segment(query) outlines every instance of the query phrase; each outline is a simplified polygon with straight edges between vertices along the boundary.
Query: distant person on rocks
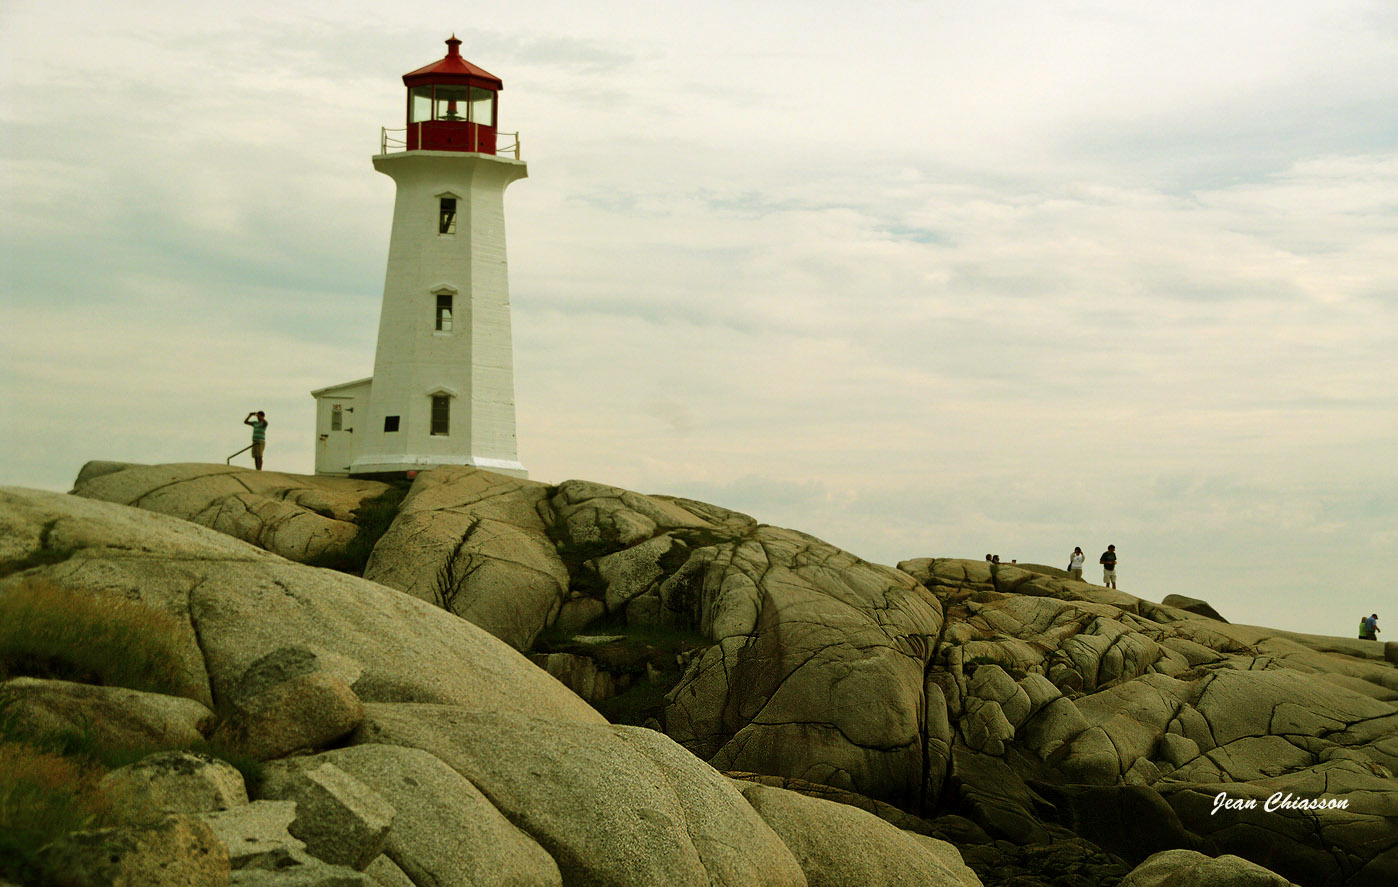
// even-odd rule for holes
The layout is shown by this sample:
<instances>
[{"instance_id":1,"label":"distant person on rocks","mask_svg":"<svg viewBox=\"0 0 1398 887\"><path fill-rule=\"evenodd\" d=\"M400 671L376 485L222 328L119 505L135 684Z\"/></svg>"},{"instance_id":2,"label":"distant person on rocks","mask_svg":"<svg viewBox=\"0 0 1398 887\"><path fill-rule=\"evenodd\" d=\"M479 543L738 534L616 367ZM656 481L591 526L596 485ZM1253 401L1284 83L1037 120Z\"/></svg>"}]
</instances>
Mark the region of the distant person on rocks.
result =
<instances>
[{"instance_id":1,"label":"distant person on rocks","mask_svg":"<svg viewBox=\"0 0 1398 887\"><path fill-rule=\"evenodd\" d=\"M255 413L249 412L243 423L252 427L252 441L251 450L256 470L262 470L263 457L265 450L266 430L268 422L263 411L256 411Z\"/></svg>"},{"instance_id":2,"label":"distant person on rocks","mask_svg":"<svg viewBox=\"0 0 1398 887\"><path fill-rule=\"evenodd\" d=\"M1377 635L1380 630L1377 626L1377 613L1361 619L1359 639L1377 640Z\"/></svg>"},{"instance_id":3,"label":"distant person on rocks","mask_svg":"<svg viewBox=\"0 0 1398 887\"><path fill-rule=\"evenodd\" d=\"M1117 588L1116 573L1117 556L1115 552L1115 545L1109 545L1107 549L1099 559L1099 563L1103 566L1104 572L1103 576L1104 586L1115 589Z\"/></svg>"},{"instance_id":4,"label":"distant person on rocks","mask_svg":"<svg viewBox=\"0 0 1398 887\"><path fill-rule=\"evenodd\" d=\"M1082 582L1083 571L1083 567L1085 559L1085 555L1081 547L1075 547L1070 559L1068 571L1072 579Z\"/></svg>"}]
</instances>

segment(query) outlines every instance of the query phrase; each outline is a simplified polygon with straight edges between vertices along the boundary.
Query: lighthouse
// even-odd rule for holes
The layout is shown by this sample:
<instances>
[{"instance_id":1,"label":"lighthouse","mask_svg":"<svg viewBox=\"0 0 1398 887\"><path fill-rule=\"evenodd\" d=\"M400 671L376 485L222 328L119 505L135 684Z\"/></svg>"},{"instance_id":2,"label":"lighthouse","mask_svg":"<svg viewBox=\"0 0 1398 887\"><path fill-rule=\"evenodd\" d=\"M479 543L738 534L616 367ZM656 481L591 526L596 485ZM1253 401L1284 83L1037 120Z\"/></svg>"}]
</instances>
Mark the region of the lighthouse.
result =
<instances>
[{"instance_id":1,"label":"lighthouse","mask_svg":"<svg viewBox=\"0 0 1398 887\"><path fill-rule=\"evenodd\" d=\"M454 35L442 59L406 74L406 124L404 129L383 129L373 168L395 180L396 193L373 376L312 391L317 404L316 474L341 475L397 474L445 465L469 465L519 477L528 476L517 455L511 330L503 203L505 187L528 174L520 158L518 133L502 133L498 127L500 79L462 58Z\"/></svg>"}]
</instances>

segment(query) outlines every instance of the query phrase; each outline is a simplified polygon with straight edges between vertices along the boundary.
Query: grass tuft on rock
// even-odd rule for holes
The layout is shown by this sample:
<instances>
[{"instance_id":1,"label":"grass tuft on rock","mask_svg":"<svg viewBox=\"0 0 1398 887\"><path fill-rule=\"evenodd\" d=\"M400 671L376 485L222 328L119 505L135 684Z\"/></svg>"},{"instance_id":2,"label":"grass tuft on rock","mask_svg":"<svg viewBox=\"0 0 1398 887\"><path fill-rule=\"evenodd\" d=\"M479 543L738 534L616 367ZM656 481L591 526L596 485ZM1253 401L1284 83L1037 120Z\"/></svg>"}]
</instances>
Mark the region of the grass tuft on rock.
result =
<instances>
[{"instance_id":1,"label":"grass tuft on rock","mask_svg":"<svg viewBox=\"0 0 1398 887\"><path fill-rule=\"evenodd\" d=\"M0 673L83 682L181 696L193 696L178 652L182 625L173 615L111 595L73 591L47 579L30 576L0 596Z\"/></svg>"},{"instance_id":2,"label":"grass tuft on rock","mask_svg":"<svg viewBox=\"0 0 1398 887\"><path fill-rule=\"evenodd\" d=\"M83 762L22 743L0 742L0 878L11 879L23 884L49 884L45 855L54 842L74 830L94 828L108 824L111 818L109 802L97 786L102 772Z\"/></svg>"}]
</instances>

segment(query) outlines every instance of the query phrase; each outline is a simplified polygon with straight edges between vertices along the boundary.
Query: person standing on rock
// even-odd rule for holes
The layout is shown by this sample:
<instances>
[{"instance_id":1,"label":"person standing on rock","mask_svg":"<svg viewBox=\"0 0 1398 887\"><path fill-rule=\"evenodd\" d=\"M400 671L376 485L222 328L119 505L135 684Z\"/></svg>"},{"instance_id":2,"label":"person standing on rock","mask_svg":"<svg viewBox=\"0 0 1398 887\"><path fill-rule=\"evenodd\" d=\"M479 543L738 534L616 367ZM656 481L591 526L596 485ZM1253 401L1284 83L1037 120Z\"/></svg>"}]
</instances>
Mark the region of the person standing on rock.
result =
<instances>
[{"instance_id":1,"label":"person standing on rock","mask_svg":"<svg viewBox=\"0 0 1398 887\"><path fill-rule=\"evenodd\" d=\"M1104 572L1103 576L1104 586L1115 589L1117 588L1116 577L1116 568L1117 558L1114 545L1109 544L1107 550L1103 553L1099 559L1099 563L1103 566Z\"/></svg>"},{"instance_id":2,"label":"person standing on rock","mask_svg":"<svg viewBox=\"0 0 1398 887\"><path fill-rule=\"evenodd\" d=\"M1377 640L1377 634L1381 631L1377 627L1377 615L1376 613L1361 620L1361 629L1359 639Z\"/></svg>"},{"instance_id":3,"label":"person standing on rock","mask_svg":"<svg viewBox=\"0 0 1398 887\"><path fill-rule=\"evenodd\" d=\"M256 470L261 471L265 449L266 429L268 424L263 411L249 412L243 423L252 427L252 439L251 450Z\"/></svg>"},{"instance_id":4,"label":"person standing on rock","mask_svg":"<svg viewBox=\"0 0 1398 887\"><path fill-rule=\"evenodd\" d=\"M1082 582L1083 571L1083 567L1085 559L1085 555L1081 547L1075 547L1070 559L1068 570L1072 579Z\"/></svg>"}]
</instances>

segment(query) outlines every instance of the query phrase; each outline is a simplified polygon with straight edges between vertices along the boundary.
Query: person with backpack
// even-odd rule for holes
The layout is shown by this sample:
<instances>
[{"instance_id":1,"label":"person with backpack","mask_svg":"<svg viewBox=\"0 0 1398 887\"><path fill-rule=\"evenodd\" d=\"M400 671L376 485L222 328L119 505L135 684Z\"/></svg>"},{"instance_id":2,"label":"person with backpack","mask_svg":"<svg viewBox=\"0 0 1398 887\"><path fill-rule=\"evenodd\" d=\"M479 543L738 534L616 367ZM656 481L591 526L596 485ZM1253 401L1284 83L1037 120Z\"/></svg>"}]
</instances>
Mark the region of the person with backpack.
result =
<instances>
[{"instance_id":1,"label":"person with backpack","mask_svg":"<svg viewBox=\"0 0 1398 887\"><path fill-rule=\"evenodd\" d=\"M1083 571L1083 567L1085 559L1085 555L1081 547L1075 547L1070 559L1068 570L1071 578L1077 581L1082 581Z\"/></svg>"}]
</instances>

